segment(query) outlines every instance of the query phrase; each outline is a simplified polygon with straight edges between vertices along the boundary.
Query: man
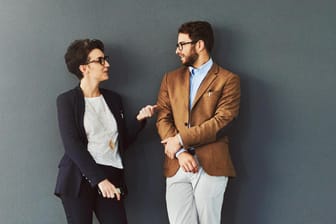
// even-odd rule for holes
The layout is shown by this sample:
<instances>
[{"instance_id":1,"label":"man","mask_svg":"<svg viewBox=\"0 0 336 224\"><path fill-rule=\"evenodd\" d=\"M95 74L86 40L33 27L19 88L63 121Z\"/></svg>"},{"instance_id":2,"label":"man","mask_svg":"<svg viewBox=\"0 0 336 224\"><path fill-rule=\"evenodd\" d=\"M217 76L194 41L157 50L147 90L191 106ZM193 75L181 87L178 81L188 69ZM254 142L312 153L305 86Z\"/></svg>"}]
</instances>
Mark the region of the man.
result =
<instances>
[{"instance_id":1,"label":"man","mask_svg":"<svg viewBox=\"0 0 336 224\"><path fill-rule=\"evenodd\" d=\"M207 22L201 21L183 23L178 31L178 40L176 52L184 66L165 74L162 81L157 100L158 109L157 128L165 149L164 172L166 178L166 198L169 220L171 224L213 224L220 223L222 205L228 177L236 175L229 153L227 131L232 122L238 116L240 100L240 81L238 76L214 63L210 55L214 41L214 37L211 25Z\"/></svg>"}]
</instances>

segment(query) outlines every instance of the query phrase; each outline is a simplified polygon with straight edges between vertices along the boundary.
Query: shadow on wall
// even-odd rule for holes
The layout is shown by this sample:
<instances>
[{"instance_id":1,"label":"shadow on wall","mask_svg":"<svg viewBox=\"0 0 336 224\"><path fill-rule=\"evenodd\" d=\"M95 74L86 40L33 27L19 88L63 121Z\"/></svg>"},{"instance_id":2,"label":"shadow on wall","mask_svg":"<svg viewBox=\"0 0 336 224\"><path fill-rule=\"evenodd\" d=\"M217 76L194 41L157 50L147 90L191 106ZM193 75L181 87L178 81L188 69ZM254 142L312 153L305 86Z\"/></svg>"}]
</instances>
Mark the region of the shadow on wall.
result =
<instances>
[{"instance_id":1,"label":"shadow on wall","mask_svg":"<svg viewBox=\"0 0 336 224\"><path fill-rule=\"evenodd\" d=\"M116 90L119 94L122 89L129 87L128 86L133 82L130 82L130 75L131 73L130 68L133 66L126 63L131 62L133 61L126 57L131 57L132 53L131 55L124 47L123 50L120 46L116 45L112 45L108 42L106 43L105 44L105 54L110 56L109 62L110 66L109 73L109 80L103 83L103 86L113 90Z\"/></svg>"},{"instance_id":2,"label":"shadow on wall","mask_svg":"<svg viewBox=\"0 0 336 224\"><path fill-rule=\"evenodd\" d=\"M148 120L146 126L138 136L137 140L129 147L125 154L125 177L129 192L125 204L129 223L147 223L148 219L147 215L148 211L156 210L155 214L151 218L151 223L164 223L168 219L165 206L165 180L162 173L163 155L163 148L156 130L155 122L156 120L156 115ZM107 82L103 83L103 86L119 93L122 97L125 114L128 122L133 118L141 107L147 104L154 102L152 93L153 89L157 88L156 85L152 89L148 87L148 80L145 81L139 74L144 69L143 65L139 68L138 63L140 63L135 52L121 46L113 45L106 43L105 53L110 56L110 78ZM154 97L156 100L156 91Z\"/></svg>"},{"instance_id":3,"label":"shadow on wall","mask_svg":"<svg viewBox=\"0 0 336 224\"><path fill-rule=\"evenodd\" d=\"M271 181L270 169L270 165L267 159L269 154L269 146L272 140L272 128L274 131L274 115L271 108L272 100L271 91L264 81L256 78L265 76L262 74L254 74L248 71L241 71L239 63L243 57L240 55L244 52L243 37L237 33L226 28L218 27L214 27L215 35L214 61L218 63L223 67L235 73L240 77L241 83L241 98L240 113L237 122L233 127L230 136L230 151L237 173L237 177L230 179L225 195L222 212L222 223L228 223L232 224L239 223L260 223L263 218L263 208L266 202L266 193L262 190L264 186L265 182ZM241 214L241 211L248 211L248 214Z\"/></svg>"},{"instance_id":4,"label":"shadow on wall","mask_svg":"<svg viewBox=\"0 0 336 224\"><path fill-rule=\"evenodd\" d=\"M252 223L259 223L263 218L263 212L266 201L266 192L264 190L268 181L272 183L271 166L268 159L270 153L269 146L272 140L272 130L274 128L274 121L272 113L271 104L270 91L264 83L256 79L252 79L252 75L247 78L246 74L240 74L241 80L241 87L242 91L241 100L240 114L236 124L233 128L230 138L230 150L233 162L237 172L237 177L230 180L225 196L222 214L223 223L244 223L243 219ZM242 214L238 211L248 211L248 214ZM237 221L238 217L240 221Z\"/></svg>"}]
</instances>

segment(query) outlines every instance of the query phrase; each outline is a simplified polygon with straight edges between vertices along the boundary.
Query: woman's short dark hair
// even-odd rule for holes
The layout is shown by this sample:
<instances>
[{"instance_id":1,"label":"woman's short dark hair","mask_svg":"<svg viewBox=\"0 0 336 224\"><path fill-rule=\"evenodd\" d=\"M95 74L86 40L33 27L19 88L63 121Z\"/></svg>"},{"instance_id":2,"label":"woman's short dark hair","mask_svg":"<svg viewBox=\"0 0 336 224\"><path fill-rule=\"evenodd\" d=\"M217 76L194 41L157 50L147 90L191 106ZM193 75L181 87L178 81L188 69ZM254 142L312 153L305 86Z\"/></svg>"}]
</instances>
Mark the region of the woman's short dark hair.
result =
<instances>
[{"instance_id":1,"label":"woman's short dark hair","mask_svg":"<svg viewBox=\"0 0 336 224\"><path fill-rule=\"evenodd\" d=\"M78 79L82 79L83 75L79 68L79 66L84 64L87 63L89 53L94 49L99 49L104 52L104 45L102 41L95 39L89 40L91 39L83 39L81 40L77 40L73 41L67 49L67 51L64 56L65 62L67 66L69 72L70 72L75 75Z\"/></svg>"},{"instance_id":2,"label":"woman's short dark hair","mask_svg":"<svg viewBox=\"0 0 336 224\"><path fill-rule=\"evenodd\" d=\"M214 36L211 24L205 21L193 21L182 24L178 30L178 33L183 33L188 34L192 41L194 41L203 40L205 44L205 47L208 53L211 53L214 43Z\"/></svg>"}]
</instances>

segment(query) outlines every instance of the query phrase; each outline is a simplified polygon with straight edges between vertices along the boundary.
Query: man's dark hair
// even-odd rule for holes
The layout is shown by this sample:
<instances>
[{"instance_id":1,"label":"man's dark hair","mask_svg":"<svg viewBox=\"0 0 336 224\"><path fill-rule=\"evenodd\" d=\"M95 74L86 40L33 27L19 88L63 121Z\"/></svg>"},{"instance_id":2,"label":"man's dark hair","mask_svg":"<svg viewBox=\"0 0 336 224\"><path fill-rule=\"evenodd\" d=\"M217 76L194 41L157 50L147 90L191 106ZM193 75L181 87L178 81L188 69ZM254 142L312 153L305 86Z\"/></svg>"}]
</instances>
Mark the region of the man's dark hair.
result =
<instances>
[{"instance_id":1,"label":"man's dark hair","mask_svg":"<svg viewBox=\"0 0 336 224\"><path fill-rule=\"evenodd\" d=\"M94 40L87 39L83 39L81 40L77 40L73 41L67 49L67 51L64 56L65 62L67 66L69 72L73 73L77 78L81 80L83 77L82 73L79 68L79 66L87 63L88 61L88 56L90 52L94 49L99 49L104 52L104 45L101 40L93 39Z\"/></svg>"},{"instance_id":2,"label":"man's dark hair","mask_svg":"<svg viewBox=\"0 0 336 224\"><path fill-rule=\"evenodd\" d=\"M211 53L212 47L213 49L214 40L214 36L211 24L205 21L193 21L182 24L178 30L178 33L183 33L188 34L192 41L194 41L203 40L205 44L205 47L208 53Z\"/></svg>"}]
</instances>

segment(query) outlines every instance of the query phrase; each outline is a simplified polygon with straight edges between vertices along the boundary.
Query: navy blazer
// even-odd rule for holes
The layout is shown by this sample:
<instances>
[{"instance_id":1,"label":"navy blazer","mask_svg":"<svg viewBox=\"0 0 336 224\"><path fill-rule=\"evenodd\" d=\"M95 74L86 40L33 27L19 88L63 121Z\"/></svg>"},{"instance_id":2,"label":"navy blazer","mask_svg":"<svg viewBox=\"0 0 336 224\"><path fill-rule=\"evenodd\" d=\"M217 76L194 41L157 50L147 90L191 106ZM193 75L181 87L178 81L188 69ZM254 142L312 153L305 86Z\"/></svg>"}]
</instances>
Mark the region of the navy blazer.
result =
<instances>
[{"instance_id":1,"label":"navy blazer","mask_svg":"<svg viewBox=\"0 0 336 224\"><path fill-rule=\"evenodd\" d=\"M83 93L80 87L79 86L62 94L57 97L57 112L59 128L65 151L65 152L59 164L59 169L55 191L56 196L64 195L73 196L78 196L82 179L84 178L94 187L100 182L106 178L106 174L104 172L95 161L87 149L87 145L88 141L84 127L84 123L85 102ZM105 89L99 89L116 121L119 135L119 146L118 150L123 160L125 150L130 143L134 141L137 135L145 125L146 121L138 122L135 118L132 122L132 126L128 129L126 125L122 103L120 95L112 91Z\"/></svg>"}]
</instances>

